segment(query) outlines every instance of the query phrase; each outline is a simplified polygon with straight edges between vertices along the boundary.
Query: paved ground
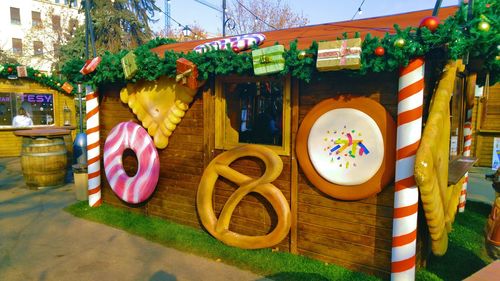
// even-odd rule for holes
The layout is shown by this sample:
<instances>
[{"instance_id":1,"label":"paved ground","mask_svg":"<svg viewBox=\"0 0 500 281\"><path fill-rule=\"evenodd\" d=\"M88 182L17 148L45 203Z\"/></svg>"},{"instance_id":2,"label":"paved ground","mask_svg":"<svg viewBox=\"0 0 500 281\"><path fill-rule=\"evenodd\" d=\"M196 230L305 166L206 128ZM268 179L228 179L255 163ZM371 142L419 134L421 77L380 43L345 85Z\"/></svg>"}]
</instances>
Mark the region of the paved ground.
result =
<instances>
[{"instance_id":1,"label":"paved ground","mask_svg":"<svg viewBox=\"0 0 500 281\"><path fill-rule=\"evenodd\" d=\"M36 191L25 189L18 158L0 158L0 280L16 281L37 280L41 281L50 280L160 280L164 281L181 280L267 280L255 274L218 262L165 247L116 229L74 217L62 210L65 206L76 202L71 183L61 188Z\"/></svg>"},{"instance_id":2,"label":"paved ground","mask_svg":"<svg viewBox=\"0 0 500 281\"><path fill-rule=\"evenodd\" d=\"M473 167L469 174L469 181L467 195L467 199L477 201L483 202L492 205L495 199L495 193L492 187L492 182L485 180L485 174L491 174L495 172L491 168L477 167Z\"/></svg>"}]
</instances>

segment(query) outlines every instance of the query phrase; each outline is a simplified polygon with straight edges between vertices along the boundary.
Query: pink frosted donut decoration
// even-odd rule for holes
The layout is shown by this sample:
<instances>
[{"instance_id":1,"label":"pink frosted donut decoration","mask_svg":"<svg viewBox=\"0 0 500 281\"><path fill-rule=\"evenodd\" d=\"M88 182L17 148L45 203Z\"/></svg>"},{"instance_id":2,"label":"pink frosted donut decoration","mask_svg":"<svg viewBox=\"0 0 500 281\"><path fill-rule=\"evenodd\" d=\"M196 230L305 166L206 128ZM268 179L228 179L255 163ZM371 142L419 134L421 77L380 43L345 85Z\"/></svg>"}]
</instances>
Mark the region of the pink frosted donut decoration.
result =
<instances>
[{"instance_id":1,"label":"pink frosted donut decoration","mask_svg":"<svg viewBox=\"0 0 500 281\"><path fill-rule=\"evenodd\" d=\"M151 196L158 182L160 167L158 153L151 138L145 129L139 125L130 121L120 123L111 130L105 142L104 149L104 164L106 177L112 189L117 196L126 202L136 204L144 201ZM130 178L126 173L123 167L122 158L123 152L128 148L134 151L137 156L138 162L137 174Z\"/></svg>"},{"instance_id":2,"label":"pink frosted donut decoration","mask_svg":"<svg viewBox=\"0 0 500 281\"><path fill-rule=\"evenodd\" d=\"M257 33L255 34L250 34L231 37L226 38L206 43L196 46L193 50L199 53L204 53L208 51L217 50L224 50L230 47L234 52L238 52L249 49L254 45L261 45L266 38L264 34Z\"/></svg>"}]
</instances>

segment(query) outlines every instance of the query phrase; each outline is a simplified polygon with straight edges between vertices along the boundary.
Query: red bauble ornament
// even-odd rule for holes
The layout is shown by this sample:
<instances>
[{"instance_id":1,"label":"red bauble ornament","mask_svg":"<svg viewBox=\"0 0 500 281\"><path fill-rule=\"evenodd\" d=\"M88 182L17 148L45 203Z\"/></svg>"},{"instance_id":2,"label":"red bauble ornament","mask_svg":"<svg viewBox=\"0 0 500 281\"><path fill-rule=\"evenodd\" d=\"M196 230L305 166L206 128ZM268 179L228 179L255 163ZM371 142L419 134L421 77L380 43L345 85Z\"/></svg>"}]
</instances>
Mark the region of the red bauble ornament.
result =
<instances>
[{"instance_id":1,"label":"red bauble ornament","mask_svg":"<svg viewBox=\"0 0 500 281\"><path fill-rule=\"evenodd\" d=\"M8 73L12 73L13 69L12 67L8 67L7 70Z\"/></svg>"},{"instance_id":2,"label":"red bauble ornament","mask_svg":"<svg viewBox=\"0 0 500 281\"><path fill-rule=\"evenodd\" d=\"M384 55L385 54L385 50L382 46L378 46L374 51L374 53L376 56L380 56L379 57Z\"/></svg>"},{"instance_id":3,"label":"red bauble ornament","mask_svg":"<svg viewBox=\"0 0 500 281\"><path fill-rule=\"evenodd\" d=\"M440 22L439 18L431 16L425 18L421 21L419 26L420 28L425 27L431 31L431 32L435 32Z\"/></svg>"}]
</instances>

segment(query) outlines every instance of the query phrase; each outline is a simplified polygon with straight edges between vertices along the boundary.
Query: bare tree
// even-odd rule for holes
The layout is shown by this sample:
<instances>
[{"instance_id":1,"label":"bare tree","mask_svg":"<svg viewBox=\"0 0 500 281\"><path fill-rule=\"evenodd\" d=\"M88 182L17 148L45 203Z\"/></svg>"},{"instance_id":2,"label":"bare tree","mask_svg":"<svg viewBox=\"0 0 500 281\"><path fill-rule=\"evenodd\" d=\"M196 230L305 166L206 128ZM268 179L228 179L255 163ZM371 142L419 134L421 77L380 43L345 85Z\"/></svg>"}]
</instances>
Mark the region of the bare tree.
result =
<instances>
[{"instance_id":1,"label":"bare tree","mask_svg":"<svg viewBox=\"0 0 500 281\"><path fill-rule=\"evenodd\" d=\"M0 50L0 65L7 63L18 63L18 62L17 58L13 56L8 52L1 49Z\"/></svg>"},{"instance_id":2,"label":"bare tree","mask_svg":"<svg viewBox=\"0 0 500 281\"><path fill-rule=\"evenodd\" d=\"M235 21L235 28L232 33L244 34L247 33L258 32L302 26L306 25L310 21L302 15L293 11L286 1L278 0L232 0L228 7L228 14L231 19Z\"/></svg>"},{"instance_id":3,"label":"bare tree","mask_svg":"<svg viewBox=\"0 0 500 281\"><path fill-rule=\"evenodd\" d=\"M177 28L173 28L168 31L164 29L160 30L156 35L156 36L174 39L179 42L186 41L206 39L208 36L206 30L196 23L189 25L189 31L190 29L189 35L185 36L183 31L184 27L180 26Z\"/></svg>"},{"instance_id":4,"label":"bare tree","mask_svg":"<svg viewBox=\"0 0 500 281\"><path fill-rule=\"evenodd\" d=\"M32 26L26 34L24 38L26 49L23 56L25 58L20 62L34 64L35 68L39 64L51 63L53 69L61 59L60 54L60 47L64 45L74 37L80 25L78 18L73 16L74 15L64 10L60 11L60 13L55 13L54 8L49 8L38 21L34 21Z\"/></svg>"}]
</instances>

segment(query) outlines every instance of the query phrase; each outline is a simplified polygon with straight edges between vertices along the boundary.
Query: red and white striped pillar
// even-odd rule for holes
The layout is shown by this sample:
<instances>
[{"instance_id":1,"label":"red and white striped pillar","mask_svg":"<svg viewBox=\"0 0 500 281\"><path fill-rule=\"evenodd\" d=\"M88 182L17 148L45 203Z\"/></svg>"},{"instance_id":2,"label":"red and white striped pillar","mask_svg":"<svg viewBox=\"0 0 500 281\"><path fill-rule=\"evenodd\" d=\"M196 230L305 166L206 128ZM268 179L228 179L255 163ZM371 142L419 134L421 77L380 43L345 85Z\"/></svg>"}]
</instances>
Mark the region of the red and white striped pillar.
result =
<instances>
[{"instance_id":1,"label":"red and white striped pillar","mask_svg":"<svg viewBox=\"0 0 500 281\"><path fill-rule=\"evenodd\" d=\"M420 142L422 130L423 97L424 81L424 58L416 58L405 67L400 70L398 101L396 168L392 244L391 267L391 280L415 280L417 221L419 194L414 177L414 168L416 153Z\"/></svg>"},{"instance_id":2,"label":"red and white striped pillar","mask_svg":"<svg viewBox=\"0 0 500 281\"><path fill-rule=\"evenodd\" d=\"M101 187L100 164L100 144L99 121L99 109L98 92L93 90L91 86L86 86L86 115L87 127L86 131L87 137L87 147L88 181L88 198L90 207L96 207L101 205Z\"/></svg>"},{"instance_id":3,"label":"red and white striped pillar","mask_svg":"<svg viewBox=\"0 0 500 281\"><path fill-rule=\"evenodd\" d=\"M464 141L463 156L470 156L471 151L472 139L472 108L467 110L466 115L466 119L464 125L463 133L464 137ZM465 180L462 186L459 203L458 210L460 212L464 212L465 210L466 198L468 182L468 171L465 175Z\"/></svg>"}]
</instances>

